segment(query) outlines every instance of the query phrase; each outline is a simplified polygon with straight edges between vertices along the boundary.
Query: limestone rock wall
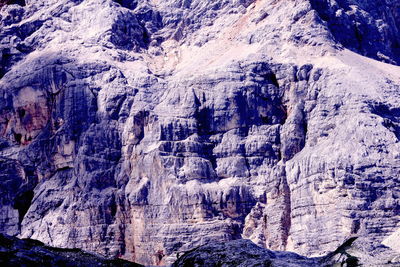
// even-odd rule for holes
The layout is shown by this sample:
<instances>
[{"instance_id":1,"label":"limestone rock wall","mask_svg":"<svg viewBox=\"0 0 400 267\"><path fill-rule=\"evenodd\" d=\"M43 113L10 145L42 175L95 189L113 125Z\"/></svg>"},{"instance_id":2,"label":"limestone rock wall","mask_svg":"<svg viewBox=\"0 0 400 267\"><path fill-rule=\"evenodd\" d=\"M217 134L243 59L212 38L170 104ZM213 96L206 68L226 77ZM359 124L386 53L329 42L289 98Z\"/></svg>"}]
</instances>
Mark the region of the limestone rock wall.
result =
<instances>
[{"instance_id":1,"label":"limestone rock wall","mask_svg":"<svg viewBox=\"0 0 400 267\"><path fill-rule=\"evenodd\" d=\"M170 264L178 254L209 242L247 238L262 246L276 250L291 250L306 255L322 255L334 249L351 235L367 236L379 243L399 227L400 132L399 59L398 7L394 2L377 5L367 0L342 3L307 1L128 1L95 0L27 1L24 5L4 5L0 12L0 182L1 198L0 228L2 232L40 240L52 246L84 249L145 264ZM363 28L363 39L356 43L357 36L344 33Z\"/></svg>"}]
</instances>

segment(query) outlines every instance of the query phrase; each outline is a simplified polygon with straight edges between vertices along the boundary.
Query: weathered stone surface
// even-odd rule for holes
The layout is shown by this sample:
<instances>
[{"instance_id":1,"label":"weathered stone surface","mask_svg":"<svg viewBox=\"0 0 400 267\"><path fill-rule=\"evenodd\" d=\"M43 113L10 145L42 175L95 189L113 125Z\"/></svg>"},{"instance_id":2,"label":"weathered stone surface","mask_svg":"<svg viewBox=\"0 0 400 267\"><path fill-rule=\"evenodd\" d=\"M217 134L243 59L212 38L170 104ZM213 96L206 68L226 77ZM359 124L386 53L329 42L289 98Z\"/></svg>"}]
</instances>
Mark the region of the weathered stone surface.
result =
<instances>
[{"instance_id":1,"label":"weathered stone surface","mask_svg":"<svg viewBox=\"0 0 400 267\"><path fill-rule=\"evenodd\" d=\"M187 267L191 266L195 267L206 266L238 266L242 267L265 266L286 266L290 267L307 266L322 266L320 263L319 258L307 258L291 252L276 252L259 247L248 240L236 240L223 243L218 243L205 245L185 253L171 266L176 267Z\"/></svg>"},{"instance_id":2,"label":"weathered stone surface","mask_svg":"<svg viewBox=\"0 0 400 267\"><path fill-rule=\"evenodd\" d=\"M340 246L336 250L321 258L321 265L330 266L398 266L400 263L400 254L389 248L381 244L377 244L373 241L367 238L362 238L352 237L347 240Z\"/></svg>"},{"instance_id":3,"label":"weathered stone surface","mask_svg":"<svg viewBox=\"0 0 400 267\"><path fill-rule=\"evenodd\" d=\"M385 246L387 246L396 251L399 253L400 253L400 243L398 242L400 239L400 231L399 229L393 233L382 242Z\"/></svg>"},{"instance_id":4,"label":"weathered stone surface","mask_svg":"<svg viewBox=\"0 0 400 267\"><path fill-rule=\"evenodd\" d=\"M400 228L400 141L400 88L398 8L396 1L377 2L367 1L221 1L132 1L90 0L36 1L26 0L24 5L4 5L0 12L0 179L1 201L0 230L6 233L40 240L48 245L82 249L147 264L170 264L176 259L176 254L210 242L246 238L273 250L290 250L308 256L322 255L334 250L351 235L367 236L377 244Z\"/></svg>"}]
</instances>

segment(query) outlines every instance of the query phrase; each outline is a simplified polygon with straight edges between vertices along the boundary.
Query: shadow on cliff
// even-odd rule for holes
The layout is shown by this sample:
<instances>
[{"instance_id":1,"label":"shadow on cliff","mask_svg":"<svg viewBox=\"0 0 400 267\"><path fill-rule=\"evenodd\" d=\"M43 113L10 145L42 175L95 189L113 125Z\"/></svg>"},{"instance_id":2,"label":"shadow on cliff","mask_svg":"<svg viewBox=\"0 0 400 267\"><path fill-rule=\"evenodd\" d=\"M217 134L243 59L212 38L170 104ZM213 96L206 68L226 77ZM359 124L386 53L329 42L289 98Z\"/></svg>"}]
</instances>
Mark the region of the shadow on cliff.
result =
<instances>
[{"instance_id":1,"label":"shadow on cliff","mask_svg":"<svg viewBox=\"0 0 400 267\"><path fill-rule=\"evenodd\" d=\"M322 20L326 22L327 26L337 42L341 43L344 47L365 56L379 60L388 63L398 65L400 64L400 2L396 1L361 1L339 0L332 1L324 0L310 0L312 8L316 10Z\"/></svg>"}]
</instances>

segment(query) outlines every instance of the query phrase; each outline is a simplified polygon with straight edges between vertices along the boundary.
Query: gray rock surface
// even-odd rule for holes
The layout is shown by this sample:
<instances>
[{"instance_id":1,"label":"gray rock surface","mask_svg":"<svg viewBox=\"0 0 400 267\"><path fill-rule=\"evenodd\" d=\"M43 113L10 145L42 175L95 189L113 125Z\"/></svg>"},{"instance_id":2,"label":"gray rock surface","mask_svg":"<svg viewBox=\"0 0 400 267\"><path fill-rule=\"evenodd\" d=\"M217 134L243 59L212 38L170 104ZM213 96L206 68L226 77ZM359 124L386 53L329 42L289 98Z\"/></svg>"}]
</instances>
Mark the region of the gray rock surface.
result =
<instances>
[{"instance_id":1,"label":"gray rock surface","mask_svg":"<svg viewBox=\"0 0 400 267\"><path fill-rule=\"evenodd\" d=\"M218 266L224 267L231 266L244 267L265 266L276 267L280 266L293 267L305 266L312 267L322 266L319 258L307 258L291 252L281 252L268 250L257 246L249 240L245 240L236 240L223 243L218 243L205 245L185 253L171 266L176 267L202 267L207 266L211 267Z\"/></svg>"},{"instance_id":2,"label":"gray rock surface","mask_svg":"<svg viewBox=\"0 0 400 267\"><path fill-rule=\"evenodd\" d=\"M321 265L330 266L400 266L400 254L396 252L388 247L381 244L377 244L373 242L368 238L362 238L352 237L347 240L340 246L336 250L321 258Z\"/></svg>"},{"instance_id":3,"label":"gray rock surface","mask_svg":"<svg viewBox=\"0 0 400 267\"><path fill-rule=\"evenodd\" d=\"M400 126L399 7L396 1L284 1L266 0L208 1L52 0L40 1L26 0L24 5L4 5L0 11L0 198L0 232L39 240L52 246L84 249L112 257L119 257L145 264L171 264L177 254L210 242L246 238L269 249L294 251L307 256L320 256L334 250L351 235L368 236L375 244L380 242L400 228Z\"/></svg>"}]
</instances>

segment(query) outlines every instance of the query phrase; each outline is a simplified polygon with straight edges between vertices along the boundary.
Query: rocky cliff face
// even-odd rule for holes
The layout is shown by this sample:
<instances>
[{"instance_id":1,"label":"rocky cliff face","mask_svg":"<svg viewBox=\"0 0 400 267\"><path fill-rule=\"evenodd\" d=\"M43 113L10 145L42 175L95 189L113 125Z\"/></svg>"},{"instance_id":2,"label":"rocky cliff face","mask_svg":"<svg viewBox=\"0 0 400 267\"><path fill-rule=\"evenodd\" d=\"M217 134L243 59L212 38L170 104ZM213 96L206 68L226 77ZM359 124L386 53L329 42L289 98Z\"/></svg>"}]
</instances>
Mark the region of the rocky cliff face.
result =
<instances>
[{"instance_id":1,"label":"rocky cliff face","mask_svg":"<svg viewBox=\"0 0 400 267\"><path fill-rule=\"evenodd\" d=\"M177 254L211 241L247 238L267 248L293 251L310 256L321 255L333 250L351 235L367 236L375 242L380 242L398 229L400 222L400 94L399 43L400 7L397 1L282 1L270 0L204 1L56 0L26 1L3 6L0 13L0 146L1 232L40 240L48 245L82 249L147 264L168 264L175 260Z\"/></svg>"}]
</instances>

